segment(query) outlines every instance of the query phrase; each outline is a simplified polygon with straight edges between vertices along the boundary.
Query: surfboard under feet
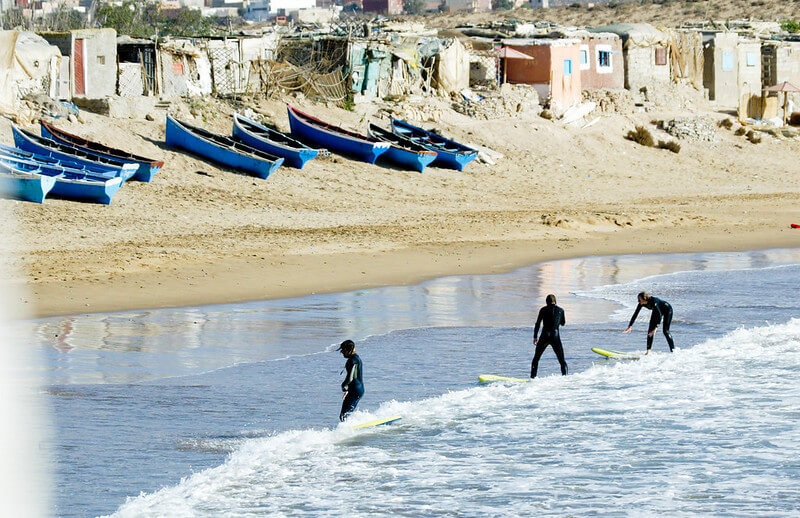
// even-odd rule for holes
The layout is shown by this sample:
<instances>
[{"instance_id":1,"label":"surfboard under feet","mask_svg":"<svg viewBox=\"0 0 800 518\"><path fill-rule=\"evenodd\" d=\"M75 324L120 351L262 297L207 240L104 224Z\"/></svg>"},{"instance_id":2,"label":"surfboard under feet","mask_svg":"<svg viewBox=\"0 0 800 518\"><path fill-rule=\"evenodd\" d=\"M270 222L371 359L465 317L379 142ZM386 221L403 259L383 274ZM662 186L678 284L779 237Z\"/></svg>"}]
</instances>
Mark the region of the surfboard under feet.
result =
<instances>
[{"instance_id":1,"label":"surfboard under feet","mask_svg":"<svg viewBox=\"0 0 800 518\"><path fill-rule=\"evenodd\" d=\"M496 382L528 382L532 380L526 379L493 375L479 375L478 378L481 383Z\"/></svg>"},{"instance_id":2,"label":"surfboard under feet","mask_svg":"<svg viewBox=\"0 0 800 518\"><path fill-rule=\"evenodd\" d=\"M393 423L402 419L402 416L394 416L390 417L384 418L360 424L353 427L355 429L365 428L383 425Z\"/></svg>"},{"instance_id":3,"label":"surfboard under feet","mask_svg":"<svg viewBox=\"0 0 800 518\"><path fill-rule=\"evenodd\" d=\"M643 355L643 353L635 352L623 352L619 351L609 350L598 348L592 348L591 350L596 353L600 355L608 358L629 360L633 360L640 359Z\"/></svg>"}]
</instances>

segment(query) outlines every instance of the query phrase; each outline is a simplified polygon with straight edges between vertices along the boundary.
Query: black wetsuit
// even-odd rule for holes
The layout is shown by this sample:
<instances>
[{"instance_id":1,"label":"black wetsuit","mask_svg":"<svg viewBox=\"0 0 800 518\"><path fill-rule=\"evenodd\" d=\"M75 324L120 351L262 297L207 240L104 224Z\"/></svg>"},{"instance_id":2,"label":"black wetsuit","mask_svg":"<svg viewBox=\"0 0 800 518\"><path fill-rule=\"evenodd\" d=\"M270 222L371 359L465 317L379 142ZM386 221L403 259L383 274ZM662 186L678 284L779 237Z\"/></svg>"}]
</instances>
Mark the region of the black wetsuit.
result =
<instances>
[{"instance_id":1,"label":"black wetsuit","mask_svg":"<svg viewBox=\"0 0 800 518\"><path fill-rule=\"evenodd\" d=\"M552 346L560 364L562 375L567 375L568 369L564 356L563 347L561 342L558 327L565 325L565 318L563 309L554 304L541 307L535 326L534 333L534 341L536 341L539 329L541 324L542 329L542 333L538 340L531 366L531 378L535 378L537 374L539 359L548 345Z\"/></svg>"},{"instance_id":2,"label":"black wetsuit","mask_svg":"<svg viewBox=\"0 0 800 518\"><path fill-rule=\"evenodd\" d=\"M647 346L647 351L651 350L654 337L649 335L659 324L663 319L662 329L671 353L674 348L674 342L669 331L673 315L673 310L670 304L665 301L655 297L650 297L649 301L645 305L639 304L636 309L629 323L629 327L632 327L640 311L643 306L651 310L651 317L648 329Z\"/></svg>"},{"instance_id":3,"label":"black wetsuit","mask_svg":"<svg viewBox=\"0 0 800 518\"><path fill-rule=\"evenodd\" d=\"M340 421L344 421L350 413L355 410L360 399L364 393L364 388L362 378L362 362L357 354L354 354L347 359L345 368L347 375L342 385L342 390L346 392L342 405L340 416Z\"/></svg>"}]
</instances>

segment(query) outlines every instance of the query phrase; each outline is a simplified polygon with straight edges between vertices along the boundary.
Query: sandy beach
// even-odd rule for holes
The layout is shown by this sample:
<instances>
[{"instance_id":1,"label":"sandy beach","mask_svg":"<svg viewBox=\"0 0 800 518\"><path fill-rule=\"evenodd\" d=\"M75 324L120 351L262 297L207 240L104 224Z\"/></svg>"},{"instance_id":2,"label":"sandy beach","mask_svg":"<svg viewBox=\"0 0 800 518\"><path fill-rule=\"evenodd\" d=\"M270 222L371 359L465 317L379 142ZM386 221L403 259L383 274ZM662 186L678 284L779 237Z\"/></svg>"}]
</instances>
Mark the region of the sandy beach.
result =
<instances>
[{"instance_id":1,"label":"sandy beach","mask_svg":"<svg viewBox=\"0 0 800 518\"><path fill-rule=\"evenodd\" d=\"M283 167L263 181L164 146L164 121L120 120L84 113L84 123L56 122L69 132L167 162L151 183L127 182L108 207L50 198L43 205L0 199L0 209L16 218L15 241L4 243L19 273L7 282L21 288L19 298L29 317L268 299L416 282L441 275L499 272L549 259L593 255L753 249L800 246L800 230L791 230L790 223L800 223L800 181L798 175L800 140L765 134L759 145L720 127L716 143L681 141L680 153L641 146L623 137L633 126L679 115L704 115L716 121L732 117L697 101L688 110L602 115L594 125L567 126L531 113L482 121L445 109L438 123L420 123L466 143L501 153L495 164L473 162L463 172L429 167L423 174L358 162L335 155L314 160L301 170ZM357 105L353 112L295 99L290 102L320 118L363 132L370 121L387 124L377 104ZM232 107L212 100L190 122L221 133L229 133ZM254 108L288 130L284 103L266 100ZM3 142L11 143L10 121L0 121ZM656 139L672 138L653 128ZM190 119L186 106L176 112Z\"/></svg>"}]
</instances>

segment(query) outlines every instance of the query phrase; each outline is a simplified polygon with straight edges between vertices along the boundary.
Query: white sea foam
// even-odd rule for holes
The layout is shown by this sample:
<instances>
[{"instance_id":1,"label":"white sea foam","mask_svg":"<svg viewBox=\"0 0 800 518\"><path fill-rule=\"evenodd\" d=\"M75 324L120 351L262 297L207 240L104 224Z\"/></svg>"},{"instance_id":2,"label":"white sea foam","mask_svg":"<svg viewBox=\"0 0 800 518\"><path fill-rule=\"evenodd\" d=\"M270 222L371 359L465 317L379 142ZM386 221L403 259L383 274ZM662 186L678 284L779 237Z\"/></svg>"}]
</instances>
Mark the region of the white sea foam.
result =
<instances>
[{"instance_id":1,"label":"white sea foam","mask_svg":"<svg viewBox=\"0 0 800 518\"><path fill-rule=\"evenodd\" d=\"M602 363L576 375L546 377L527 384L480 386L421 401L385 403L374 414L356 413L352 422L333 429L288 431L271 437L244 440L223 465L193 474L175 486L127 500L115 516L390 515L474 515L509 516L558 515L669 515L728 514L740 516L787 515L800 511L800 339L800 318L783 324L738 330L672 354L654 354L636 362ZM398 424L353 432L351 424L393 414L404 416Z\"/></svg>"}]
</instances>

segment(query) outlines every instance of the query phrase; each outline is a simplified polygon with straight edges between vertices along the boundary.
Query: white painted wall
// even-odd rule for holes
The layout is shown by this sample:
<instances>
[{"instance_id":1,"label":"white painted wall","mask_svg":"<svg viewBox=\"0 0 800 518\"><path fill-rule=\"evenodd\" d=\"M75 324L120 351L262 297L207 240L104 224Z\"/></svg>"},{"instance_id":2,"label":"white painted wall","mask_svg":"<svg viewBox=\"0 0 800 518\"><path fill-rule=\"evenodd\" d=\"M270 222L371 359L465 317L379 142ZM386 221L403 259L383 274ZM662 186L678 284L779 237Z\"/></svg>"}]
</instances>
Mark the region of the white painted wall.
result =
<instances>
[{"instance_id":1,"label":"white painted wall","mask_svg":"<svg viewBox=\"0 0 800 518\"><path fill-rule=\"evenodd\" d=\"M316 0L270 0L270 12L274 14L280 9L286 9L287 12L295 10L312 8L316 7Z\"/></svg>"}]
</instances>

